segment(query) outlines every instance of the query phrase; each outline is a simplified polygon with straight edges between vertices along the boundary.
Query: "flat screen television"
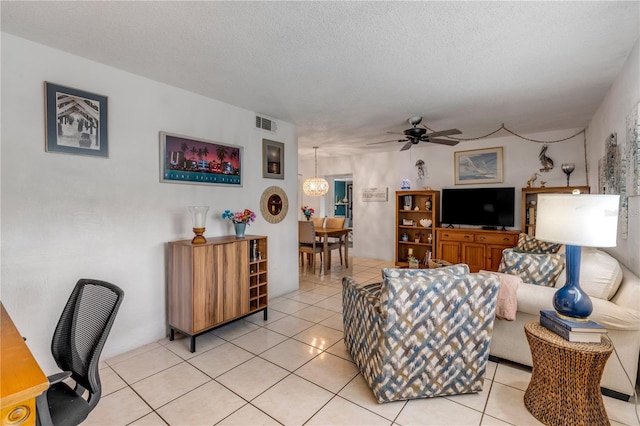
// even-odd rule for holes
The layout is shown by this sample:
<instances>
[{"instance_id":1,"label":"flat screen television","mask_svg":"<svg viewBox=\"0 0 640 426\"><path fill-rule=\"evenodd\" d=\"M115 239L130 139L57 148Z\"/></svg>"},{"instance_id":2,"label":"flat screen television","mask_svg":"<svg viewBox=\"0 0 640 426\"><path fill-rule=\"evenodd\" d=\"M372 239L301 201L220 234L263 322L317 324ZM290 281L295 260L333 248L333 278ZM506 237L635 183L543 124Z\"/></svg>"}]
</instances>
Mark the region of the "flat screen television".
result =
<instances>
[{"instance_id":1,"label":"flat screen television","mask_svg":"<svg viewBox=\"0 0 640 426\"><path fill-rule=\"evenodd\" d=\"M468 225L481 226L492 229L499 227L514 227L515 191L514 187L493 187L486 188L442 189L442 211L441 220L443 224L454 225Z\"/></svg>"}]
</instances>

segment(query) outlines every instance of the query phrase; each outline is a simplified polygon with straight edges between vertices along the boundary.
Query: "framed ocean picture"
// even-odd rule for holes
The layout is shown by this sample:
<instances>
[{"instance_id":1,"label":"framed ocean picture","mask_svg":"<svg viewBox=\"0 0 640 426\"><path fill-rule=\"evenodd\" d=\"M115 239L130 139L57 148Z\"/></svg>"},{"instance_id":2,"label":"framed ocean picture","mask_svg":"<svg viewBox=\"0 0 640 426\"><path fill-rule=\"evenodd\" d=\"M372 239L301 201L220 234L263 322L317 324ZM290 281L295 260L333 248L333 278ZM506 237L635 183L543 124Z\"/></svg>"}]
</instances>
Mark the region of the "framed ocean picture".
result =
<instances>
[{"instance_id":1,"label":"framed ocean picture","mask_svg":"<svg viewBox=\"0 0 640 426\"><path fill-rule=\"evenodd\" d=\"M491 148L463 151L454 152L454 177L456 185L472 184L503 183L503 147L495 147Z\"/></svg>"}]
</instances>

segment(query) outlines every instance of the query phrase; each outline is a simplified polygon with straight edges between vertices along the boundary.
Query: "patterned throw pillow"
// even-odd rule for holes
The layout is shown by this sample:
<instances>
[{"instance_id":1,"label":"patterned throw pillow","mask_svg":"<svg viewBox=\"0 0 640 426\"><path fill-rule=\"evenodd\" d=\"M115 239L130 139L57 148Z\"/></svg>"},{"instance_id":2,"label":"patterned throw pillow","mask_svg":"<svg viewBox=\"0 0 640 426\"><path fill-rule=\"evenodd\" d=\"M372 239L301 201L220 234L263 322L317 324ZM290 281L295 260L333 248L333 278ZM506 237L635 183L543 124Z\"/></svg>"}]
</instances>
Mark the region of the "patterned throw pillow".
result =
<instances>
[{"instance_id":1,"label":"patterned throw pillow","mask_svg":"<svg viewBox=\"0 0 640 426\"><path fill-rule=\"evenodd\" d=\"M513 249L504 249L498 272L505 273L518 276L526 283L550 287L554 287L559 276L565 267L565 259L563 255L553 254L541 254L522 252L517 251Z\"/></svg>"},{"instance_id":2,"label":"patterned throw pillow","mask_svg":"<svg viewBox=\"0 0 640 426\"><path fill-rule=\"evenodd\" d=\"M516 247L518 250L534 253L551 253L555 254L559 251L562 245L538 240L524 233L520 233Z\"/></svg>"},{"instance_id":3,"label":"patterned throw pillow","mask_svg":"<svg viewBox=\"0 0 640 426\"><path fill-rule=\"evenodd\" d=\"M402 278L421 277L439 275L454 274L458 275L471 273L467 264L456 264L444 267L431 269L418 269L396 268L382 268L382 278Z\"/></svg>"}]
</instances>

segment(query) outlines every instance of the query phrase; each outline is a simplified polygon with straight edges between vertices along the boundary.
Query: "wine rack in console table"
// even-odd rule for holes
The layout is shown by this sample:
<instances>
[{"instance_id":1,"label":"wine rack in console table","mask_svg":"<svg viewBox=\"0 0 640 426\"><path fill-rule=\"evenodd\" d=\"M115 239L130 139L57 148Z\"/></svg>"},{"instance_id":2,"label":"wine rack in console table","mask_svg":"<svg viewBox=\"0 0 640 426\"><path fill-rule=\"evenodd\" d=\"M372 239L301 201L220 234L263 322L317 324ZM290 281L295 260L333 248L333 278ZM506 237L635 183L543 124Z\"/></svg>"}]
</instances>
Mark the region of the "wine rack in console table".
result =
<instances>
[{"instance_id":1,"label":"wine rack in console table","mask_svg":"<svg viewBox=\"0 0 640 426\"><path fill-rule=\"evenodd\" d=\"M439 223L439 208L440 192L432 190L401 190L396 192L396 239L395 262L396 266L409 267L409 256L413 257L419 261L419 267L424 268L429 267L424 264L425 256L430 252L433 256L436 242L435 228ZM432 222L428 226L424 226L428 221Z\"/></svg>"},{"instance_id":2,"label":"wine rack in console table","mask_svg":"<svg viewBox=\"0 0 640 426\"><path fill-rule=\"evenodd\" d=\"M195 245L188 240L169 242L170 250L168 290L167 296L168 310L168 325L170 329L170 340L174 340L174 333L177 331L190 337L190 351L195 352L195 337L222 325L262 310L265 321L267 317L268 293L268 271L267 236L248 235L242 239L231 236L207 238L207 243Z\"/></svg>"}]
</instances>

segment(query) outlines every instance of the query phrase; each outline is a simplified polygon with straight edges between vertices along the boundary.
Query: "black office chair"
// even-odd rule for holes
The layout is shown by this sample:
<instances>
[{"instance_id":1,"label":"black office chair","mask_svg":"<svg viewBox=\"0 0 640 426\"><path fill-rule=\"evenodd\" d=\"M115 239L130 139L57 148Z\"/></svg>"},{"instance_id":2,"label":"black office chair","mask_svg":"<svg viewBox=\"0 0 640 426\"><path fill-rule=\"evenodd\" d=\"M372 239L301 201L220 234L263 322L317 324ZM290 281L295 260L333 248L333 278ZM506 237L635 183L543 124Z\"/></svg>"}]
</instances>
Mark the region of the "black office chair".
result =
<instances>
[{"instance_id":1,"label":"black office chair","mask_svg":"<svg viewBox=\"0 0 640 426\"><path fill-rule=\"evenodd\" d=\"M79 279L62 313L54 333L51 346L53 358L63 372L48 377L50 386L46 392L36 399L37 424L42 425L77 425L86 419L91 410L97 405L101 395L101 385L99 375L99 358L125 293L119 287L103 281L88 279ZM75 387L71 387L62 381L70 377L75 381ZM82 396L87 391L87 397Z\"/></svg>"}]
</instances>

